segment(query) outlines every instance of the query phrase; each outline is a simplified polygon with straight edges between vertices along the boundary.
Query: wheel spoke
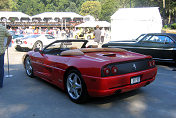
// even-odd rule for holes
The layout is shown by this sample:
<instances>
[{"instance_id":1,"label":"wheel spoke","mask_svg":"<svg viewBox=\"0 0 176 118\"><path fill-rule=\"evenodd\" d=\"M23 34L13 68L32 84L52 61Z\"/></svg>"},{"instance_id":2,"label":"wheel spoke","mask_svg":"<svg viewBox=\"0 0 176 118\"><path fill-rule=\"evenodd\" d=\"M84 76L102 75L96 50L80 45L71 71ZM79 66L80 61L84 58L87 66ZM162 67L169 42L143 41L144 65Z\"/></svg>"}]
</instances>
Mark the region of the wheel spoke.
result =
<instances>
[{"instance_id":1,"label":"wheel spoke","mask_svg":"<svg viewBox=\"0 0 176 118\"><path fill-rule=\"evenodd\" d=\"M81 89L82 88L80 84L76 83L75 85L76 85L75 89Z\"/></svg>"},{"instance_id":2,"label":"wheel spoke","mask_svg":"<svg viewBox=\"0 0 176 118\"><path fill-rule=\"evenodd\" d=\"M78 98L79 97L78 90L74 89L73 90L75 97L76 98Z\"/></svg>"},{"instance_id":3,"label":"wheel spoke","mask_svg":"<svg viewBox=\"0 0 176 118\"><path fill-rule=\"evenodd\" d=\"M68 91L71 93L73 92L73 88L71 86Z\"/></svg>"},{"instance_id":4,"label":"wheel spoke","mask_svg":"<svg viewBox=\"0 0 176 118\"><path fill-rule=\"evenodd\" d=\"M73 86L73 80L70 78L68 79L69 81L70 86Z\"/></svg>"},{"instance_id":5,"label":"wheel spoke","mask_svg":"<svg viewBox=\"0 0 176 118\"><path fill-rule=\"evenodd\" d=\"M74 85L77 81L77 77L78 78L76 74L75 74L73 79Z\"/></svg>"}]
</instances>

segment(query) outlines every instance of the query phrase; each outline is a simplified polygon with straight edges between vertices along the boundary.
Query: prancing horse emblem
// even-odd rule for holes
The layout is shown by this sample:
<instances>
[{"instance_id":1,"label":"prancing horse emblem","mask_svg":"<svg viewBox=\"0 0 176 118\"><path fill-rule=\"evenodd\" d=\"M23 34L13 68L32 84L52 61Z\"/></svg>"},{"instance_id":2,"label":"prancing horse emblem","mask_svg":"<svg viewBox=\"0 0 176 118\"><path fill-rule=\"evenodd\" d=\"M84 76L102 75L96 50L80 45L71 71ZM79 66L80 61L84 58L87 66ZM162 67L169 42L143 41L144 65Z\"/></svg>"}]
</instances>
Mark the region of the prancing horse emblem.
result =
<instances>
[{"instance_id":1,"label":"prancing horse emblem","mask_svg":"<svg viewBox=\"0 0 176 118\"><path fill-rule=\"evenodd\" d=\"M133 64L133 67L136 71L136 64Z\"/></svg>"}]
</instances>

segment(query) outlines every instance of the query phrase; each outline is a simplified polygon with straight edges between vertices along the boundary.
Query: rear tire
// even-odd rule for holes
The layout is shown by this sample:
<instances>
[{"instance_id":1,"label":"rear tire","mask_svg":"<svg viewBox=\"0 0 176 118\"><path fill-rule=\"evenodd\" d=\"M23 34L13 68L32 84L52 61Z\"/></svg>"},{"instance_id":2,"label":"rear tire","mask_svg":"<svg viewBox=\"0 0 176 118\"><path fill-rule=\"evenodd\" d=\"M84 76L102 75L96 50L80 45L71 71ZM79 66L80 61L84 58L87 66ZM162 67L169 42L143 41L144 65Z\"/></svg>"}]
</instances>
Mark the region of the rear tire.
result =
<instances>
[{"instance_id":1,"label":"rear tire","mask_svg":"<svg viewBox=\"0 0 176 118\"><path fill-rule=\"evenodd\" d=\"M25 67L25 69L27 76L32 77L34 77L33 70L33 66L32 68L30 57L28 55L25 59L24 63Z\"/></svg>"},{"instance_id":2,"label":"rear tire","mask_svg":"<svg viewBox=\"0 0 176 118\"><path fill-rule=\"evenodd\" d=\"M88 98L88 94L86 86L84 81L81 76L80 72L76 70L72 70L70 71L69 71L66 77L65 86L66 86L66 90L68 95L71 100L72 101L79 104L82 103L86 102Z\"/></svg>"}]
</instances>

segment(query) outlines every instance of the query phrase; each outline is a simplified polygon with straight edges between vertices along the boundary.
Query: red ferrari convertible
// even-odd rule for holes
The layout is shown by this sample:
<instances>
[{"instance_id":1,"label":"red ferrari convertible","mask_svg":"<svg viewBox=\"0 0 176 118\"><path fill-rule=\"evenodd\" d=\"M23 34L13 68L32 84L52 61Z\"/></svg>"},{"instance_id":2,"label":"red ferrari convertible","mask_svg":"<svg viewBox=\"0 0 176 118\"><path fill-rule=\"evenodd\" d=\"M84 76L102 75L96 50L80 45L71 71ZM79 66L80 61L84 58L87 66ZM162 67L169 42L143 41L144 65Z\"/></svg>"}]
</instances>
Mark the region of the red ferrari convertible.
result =
<instances>
[{"instance_id":1,"label":"red ferrari convertible","mask_svg":"<svg viewBox=\"0 0 176 118\"><path fill-rule=\"evenodd\" d=\"M154 81L155 77L157 73L157 69L153 60L151 56L148 56L132 52L127 51L123 49L113 48L94 48L91 46L89 46L93 48L85 48L88 41L84 40L58 40L46 46L43 50L36 49L27 53L24 57L24 65L26 73L29 77L37 76L59 87L67 92L69 97L73 102L80 103L87 101L88 96L97 97L109 96L114 94L121 93L133 90L147 85Z\"/></svg>"}]
</instances>

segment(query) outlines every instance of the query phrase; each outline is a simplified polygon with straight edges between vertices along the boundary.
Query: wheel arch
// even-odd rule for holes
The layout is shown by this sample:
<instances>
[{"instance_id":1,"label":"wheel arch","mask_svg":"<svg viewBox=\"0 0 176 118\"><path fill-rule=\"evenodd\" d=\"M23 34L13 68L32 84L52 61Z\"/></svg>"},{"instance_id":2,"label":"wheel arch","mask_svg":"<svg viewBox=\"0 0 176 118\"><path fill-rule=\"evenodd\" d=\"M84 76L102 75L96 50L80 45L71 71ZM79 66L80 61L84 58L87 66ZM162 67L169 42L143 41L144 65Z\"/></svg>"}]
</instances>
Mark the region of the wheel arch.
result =
<instances>
[{"instance_id":1,"label":"wheel arch","mask_svg":"<svg viewBox=\"0 0 176 118\"><path fill-rule=\"evenodd\" d=\"M22 58L23 65L25 68L25 59L30 55L28 54L24 54Z\"/></svg>"},{"instance_id":2,"label":"wheel arch","mask_svg":"<svg viewBox=\"0 0 176 118\"><path fill-rule=\"evenodd\" d=\"M81 73L78 68L74 67L75 66L71 66L67 68L64 74L63 80L64 84L63 82L64 86L64 90L66 90L66 78L68 74L71 70L75 70L79 72L81 76Z\"/></svg>"}]
</instances>

